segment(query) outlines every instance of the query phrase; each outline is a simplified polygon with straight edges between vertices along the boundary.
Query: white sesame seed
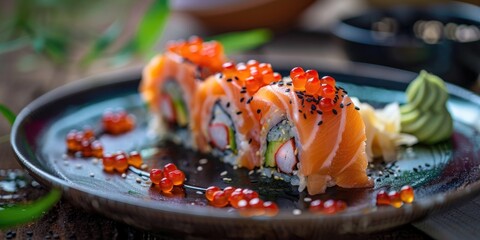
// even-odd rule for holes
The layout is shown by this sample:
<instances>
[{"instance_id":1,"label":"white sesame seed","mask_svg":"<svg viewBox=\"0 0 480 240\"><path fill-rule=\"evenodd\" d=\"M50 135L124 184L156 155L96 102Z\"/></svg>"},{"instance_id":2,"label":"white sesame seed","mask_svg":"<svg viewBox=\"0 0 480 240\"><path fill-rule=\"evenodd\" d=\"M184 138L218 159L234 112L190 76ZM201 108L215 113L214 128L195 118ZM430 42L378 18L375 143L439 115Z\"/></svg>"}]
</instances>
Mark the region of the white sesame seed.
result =
<instances>
[{"instance_id":1,"label":"white sesame seed","mask_svg":"<svg viewBox=\"0 0 480 240\"><path fill-rule=\"evenodd\" d=\"M233 169L236 170L238 169L238 166L234 165L236 166L233 166Z\"/></svg>"},{"instance_id":2,"label":"white sesame seed","mask_svg":"<svg viewBox=\"0 0 480 240\"><path fill-rule=\"evenodd\" d=\"M82 168L82 165L81 164L77 164L74 166L78 169Z\"/></svg>"},{"instance_id":3,"label":"white sesame seed","mask_svg":"<svg viewBox=\"0 0 480 240\"><path fill-rule=\"evenodd\" d=\"M292 211L293 215L300 215L302 213L300 209L295 209Z\"/></svg>"},{"instance_id":4,"label":"white sesame seed","mask_svg":"<svg viewBox=\"0 0 480 240\"><path fill-rule=\"evenodd\" d=\"M124 178L126 178L128 176L124 173L122 173L121 177Z\"/></svg>"},{"instance_id":5,"label":"white sesame seed","mask_svg":"<svg viewBox=\"0 0 480 240\"><path fill-rule=\"evenodd\" d=\"M203 165L208 163L208 159L203 158L199 160L199 163Z\"/></svg>"},{"instance_id":6,"label":"white sesame seed","mask_svg":"<svg viewBox=\"0 0 480 240\"><path fill-rule=\"evenodd\" d=\"M99 159L97 158L93 158L92 161L93 164L97 164L99 161Z\"/></svg>"},{"instance_id":7,"label":"white sesame seed","mask_svg":"<svg viewBox=\"0 0 480 240\"><path fill-rule=\"evenodd\" d=\"M201 195L203 195L203 192L199 191L196 191L196 194Z\"/></svg>"},{"instance_id":8,"label":"white sesame seed","mask_svg":"<svg viewBox=\"0 0 480 240\"><path fill-rule=\"evenodd\" d=\"M144 170L148 168L148 165L147 164L143 164L139 167L143 170Z\"/></svg>"},{"instance_id":9,"label":"white sesame seed","mask_svg":"<svg viewBox=\"0 0 480 240\"><path fill-rule=\"evenodd\" d=\"M95 176L94 173L91 172L89 175L91 176L89 177L94 177Z\"/></svg>"},{"instance_id":10,"label":"white sesame seed","mask_svg":"<svg viewBox=\"0 0 480 240\"><path fill-rule=\"evenodd\" d=\"M254 174L254 170L250 170L248 174L250 175Z\"/></svg>"},{"instance_id":11,"label":"white sesame seed","mask_svg":"<svg viewBox=\"0 0 480 240\"><path fill-rule=\"evenodd\" d=\"M223 178L222 180L225 182L230 182L233 180L230 178Z\"/></svg>"},{"instance_id":12,"label":"white sesame seed","mask_svg":"<svg viewBox=\"0 0 480 240\"><path fill-rule=\"evenodd\" d=\"M228 174L228 172L226 171L224 171L220 173L220 176L224 176Z\"/></svg>"},{"instance_id":13,"label":"white sesame seed","mask_svg":"<svg viewBox=\"0 0 480 240\"><path fill-rule=\"evenodd\" d=\"M310 202L313 200L311 198L307 197L305 197L304 200L304 202Z\"/></svg>"},{"instance_id":14,"label":"white sesame seed","mask_svg":"<svg viewBox=\"0 0 480 240\"><path fill-rule=\"evenodd\" d=\"M197 169L197 171L202 171L203 169L203 167L202 166L198 166Z\"/></svg>"},{"instance_id":15,"label":"white sesame seed","mask_svg":"<svg viewBox=\"0 0 480 240\"><path fill-rule=\"evenodd\" d=\"M141 183L142 179L141 181L141 178L137 177L136 180L137 183Z\"/></svg>"}]
</instances>

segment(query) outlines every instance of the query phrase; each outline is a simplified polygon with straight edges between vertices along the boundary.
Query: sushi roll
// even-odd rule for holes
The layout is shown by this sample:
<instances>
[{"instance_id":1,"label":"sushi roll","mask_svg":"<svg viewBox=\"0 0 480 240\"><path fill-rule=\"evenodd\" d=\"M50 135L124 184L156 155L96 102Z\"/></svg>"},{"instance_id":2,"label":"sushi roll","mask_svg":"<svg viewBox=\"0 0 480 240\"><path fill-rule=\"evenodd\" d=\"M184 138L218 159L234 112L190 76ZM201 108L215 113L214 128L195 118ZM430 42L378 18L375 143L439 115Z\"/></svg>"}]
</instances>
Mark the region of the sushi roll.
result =
<instances>
[{"instance_id":1,"label":"sushi roll","mask_svg":"<svg viewBox=\"0 0 480 240\"><path fill-rule=\"evenodd\" d=\"M250 105L261 127L259 138L260 164L264 168L264 172L274 172L282 177L291 179L292 184L297 184L292 180L297 179L299 190L303 191L305 186L311 195L325 192L326 188L335 185L345 188L369 187L373 185L372 181L367 176L366 171L368 160L365 151L365 126L356 106L352 102L344 89L337 86L334 78L327 76L319 79L318 74L314 69L304 72L302 68L297 67L292 70L290 75L291 79L284 79L274 84L263 87L256 92Z\"/></svg>"},{"instance_id":2,"label":"sushi roll","mask_svg":"<svg viewBox=\"0 0 480 240\"><path fill-rule=\"evenodd\" d=\"M191 126L194 141L201 151L206 152L210 152L214 155L220 157L223 161L233 165L250 169L260 166L259 149L259 123L255 117L255 113L250 106L253 94L261 87L281 79L280 74L273 72L270 64L264 63L259 63L254 60L250 60L246 64L240 63L236 65L230 62L223 64L223 71L210 77L199 86L195 95L192 113L193 118Z\"/></svg>"},{"instance_id":3,"label":"sushi roll","mask_svg":"<svg viewBox=\"0 0 480 240\"><path fill-rule=\"evenodd\" d=\"M190 110L193 109L193 98L200 83L207 77L221 70L225 58L222 45L216 41L204 42L200 37L192 37L187 41L181 41L168 43L166 52L153 58L143 70L142 81L140 87L140 91L142 96L148 105L153 117L150 123L150 127L156 136L165 139L172 140L178 143L193 147L191 141L189 127L191 120Z\"/></svg>"}]
</instances>

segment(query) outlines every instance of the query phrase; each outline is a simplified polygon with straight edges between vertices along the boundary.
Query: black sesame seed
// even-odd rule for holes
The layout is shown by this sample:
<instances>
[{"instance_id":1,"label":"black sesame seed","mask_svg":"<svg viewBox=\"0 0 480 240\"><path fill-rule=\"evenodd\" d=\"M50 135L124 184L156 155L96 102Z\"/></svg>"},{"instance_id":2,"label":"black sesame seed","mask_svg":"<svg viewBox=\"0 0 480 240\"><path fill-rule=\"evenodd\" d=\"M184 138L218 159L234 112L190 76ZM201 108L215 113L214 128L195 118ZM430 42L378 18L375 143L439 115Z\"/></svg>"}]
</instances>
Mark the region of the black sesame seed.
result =
<instances>
[{"instance_id":1,"label":"black sesame seed","mask_svg":"<svg viewBox=\"0 0 480 240\"><path fill-rule=\"evenodd\" d=\"M242 114L242 111L237 111L236 114L238 115Z\"/></svg>"},{"instance_id":2,"label":"black sesame seed","mask_svg":"<svg viewBox=\"0 0 480 240\"><path fill-rule=\"evenodd\" d=\"M314 104L312 104L311 107L312 110L316 110L316 105Z\"/></svg>"},{"instance_id":3,"label":"black sesame seed","mask_svg":"<svg viewBox=\"0 0 480 240\"><path fill-rule=\"evenodd\" d=\"M241 90L240 93L242 94L246 93L246 90Z\"/></svg>"},{"instance_id":4,"label":"black sesame seed","mask_svg":"<svg viewBox=\"0 0 480 240\"><path fill-rule=\"evenodd\" d=\"M252 144L251 143L253 139L251 137L248 142L248 144Z\"/></svg>"},{"instance_id":5,"label":"black sesame seed","mask_svg":"<svg viewBox=\"0 0 480 240\"><path fill-rule=\"evenodd\" d=\"M301 109L297 110L301 113L303 112Z\"/></svg>"},{"instance_id":6,"label":"black sesame seed","mask_svg":"<svg viewBox=\"0 0 480 240\"><path fill-rule=\"evenodd\" d=\"M229 78L225 81L230 82L232 82L232 80L233 79Z\"/></svg>"},{"instance_id":7,"label":"black sesame seed","mask_svg":"<svg viewBox=\"0 0 480 240\"><path fill-rule=\"evenodd\" d=\"M320 121L316 124L319 126L323 124L323 121Z\"/></svg>"},{"instance_id":8,"label":"black sesame seed","mask_svg":"<svg viewBox=\"0 0 480 240\"><path fill-rule=\"evenodd\" d=\"M290 92L291 90L292 89L288 88L284 91L286 92Z\"/></svg>"},{"instance_id":9,"label":"black sesame seed","mask_svg":"<svg viewBox=\"0 0 480 240\"><path fill-rule=\"evenodd\" d=\"M415 172L418 172L418 169L417 168L413 168L414 173Z\"/></svg>"},{"instance_id":10,"label":"black sesame seed","mask_svg":"<svg viewBox=\"0 0 480 240\"><path fill-rule=\"evenodd\" d=\"M261 109L257 109L256 113L257 112L258 115L261 111Z\"/></svg>"},{"instance_id":11,"label":"black sesame seed","mask_svg":"<svg viewBox=\"0 0 480 240\"><path fill-rule=\"evenodd\" d=\"M305 113L303 113L304 120L305 119L307 118Z\"/></svg>"},{"instance_id":12,"label":"black sesame seed","mask_svg":"<svg viewBox=\"0 0 480 240\"><path fill-rule=\"evenodd\" d=\"M427 163L425 163L426 168L427 167L430 167L431 165Z\"/></svg>"},{"instance_id":13,"label":"black sesame seed","mask_svg":"<svg viewBox=\"0 0 480 240\"><path fill-rule=\"evenodd\" d=\"M341 108L345 107L344 106L343 102L342 104L341 102L339 106L341 107L339 108Z\"/></svg>"},{"instance_id":14,"label":"black sesame seed","mask_svg":"<svg viewBox=\"0 0 480 240\"><path fill-rule=\"evenodd\" d=\"M289 103L292 104L292 100L289 100Z\"/></svg>"},{"instance_id":15,"label":"black sesame seed","mask_svg":"<svg viewBox=\"0 0 480 240\"><path fill-rule=\"evenodd\" d=\"M347 107L351 105L353 103L350 102L346 104Z\"/></svg>"},{"instance_id":16,"label":"black sesame seed","mask_svg":"<svg viewBox=\"0 0 480 240\"><path fill-rule=\"evenodd\" d=\"M221 73L220 72L218 77L220 78L223 78L223 74Z\"/></svg>"},{"instance_id":17,"label":"black sesame seed","mask_svg":"<svg viewBox=\"0 0 480 240\"><path fill-rule=\"evenodd\" d=\"M355 110L359 110L361 109L357 106L355 106Z\"/></svg>"},{"instance_id":18,"label":"black sesame seed","mask_svg":"<svg viewBox=\"0 0 480 240\"><path fill-rule=\"evenodd\" d=\"M324 113L320 110L317 110L317 113L321 115Z\"/></svg>"},{"instance_id":19,"label":"black sesame seed","mask_svg":"<svg viewBox=\"0 0 480 240\"><path fill-rule=\"evenodd\" d=\"M229 108L230 106L230 102L227 102L226 107Z\"/></svg>"},{"instance_id":20,"label":"black sesame seed","mask_svg":"<svg viewBox=\"0 0 480 240\"><path fill-rule=\"evenodd\" d=\"M251 104L249 103L253 100L253 96L249 98L246 103L249 104Z\"/></svg>"},{"instance_id":21,"label":"black sesame seed","mask_svg":"<svg viewBox=\"0 0 480 240\"><path fill-rule=\"evenodd\" d=\"M234 76L234 79L237 81L240 79L236 76Z\"/></svg>"},{"instance_id":22,"label":"black sesame seed","mask_svg":"<svg viewBox=\"0 0 480 240\"><path fill-rule=\"evenodd\" d=\"M336 109L332 109L332 111L336 116L337 114L337 113Z\"/></svg>"},{"instance_id":23,"label":"black sesame seed","mask_svg":"<svg viewBox=\"0 0 480 240\"><path fill-rule=\"evenodd\" d=\"M245 98L243 96L241 99L240 97L240 102L243 102Z\"/></svg>"}]
</instances>

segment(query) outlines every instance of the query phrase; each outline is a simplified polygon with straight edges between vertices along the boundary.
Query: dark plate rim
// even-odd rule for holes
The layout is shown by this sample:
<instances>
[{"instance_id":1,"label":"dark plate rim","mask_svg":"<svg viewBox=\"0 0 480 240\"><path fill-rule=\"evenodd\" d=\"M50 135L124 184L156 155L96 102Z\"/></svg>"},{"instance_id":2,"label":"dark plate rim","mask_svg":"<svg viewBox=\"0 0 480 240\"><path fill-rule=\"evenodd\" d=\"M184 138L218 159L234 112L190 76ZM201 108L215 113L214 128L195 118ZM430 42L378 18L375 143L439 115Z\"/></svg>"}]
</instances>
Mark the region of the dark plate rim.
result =
<instances>
[{"instance_id":1,"label":"dark plate rim","mask_svg":"<svg viewBox=\"0 0 480 240\"><path fill-rule=\"evenodd\" d=\"M141 77L141 67L128 69L94 76L70 83L50 91L28 104L19 114L12 128L10 141L18 160L35 178L48 185L61 188L67 196L72 189L81 193L96 196L101 199L163 213L172 213L186 216L198 221L207 217L221 221L226 220L252 224L269 224L290 222L295 223L318 221L341 222L349 220L357 221L361 219L369 219L374 222L400 215L411 215L414 211L421 212L417 218L435 210L447 207L454 203L472 198L480 192L480 181L476 182L457 190L438 194L427 199L421 199L410 205L405 205L401 208L376 208L369 212L346 212L334 215L326 215L308 214L294 215L284 212L274 217L259 217L247 218L232 214L226 214L225 210L213 208L195 208L195 206L188 206L180 208L174 205L145 202L140 206L134 200L122 198L118 196L91 190L91 189L70 183L46 172L29 161L28 155L20 150L21 138L19 134L20 128L32 112L51 102L65 97L74 92L84 91L93 88L116 83L132 81ZM328 61L312 57L292 57L287 60L279 60L275 57L255 56L239 56L240 59L265 59L277 66L283 66L285 70L293 63L300 66L313 66L325 68L331 70L368 77L377 78L385 77L384 73L390 72L393 80L405 84L412 80L417 74L397 69L369 64L346 62ZM451 84L447 84L450 94L474 103L480 106L480 97L469 91Z\"/></svg>"}]
</instances>

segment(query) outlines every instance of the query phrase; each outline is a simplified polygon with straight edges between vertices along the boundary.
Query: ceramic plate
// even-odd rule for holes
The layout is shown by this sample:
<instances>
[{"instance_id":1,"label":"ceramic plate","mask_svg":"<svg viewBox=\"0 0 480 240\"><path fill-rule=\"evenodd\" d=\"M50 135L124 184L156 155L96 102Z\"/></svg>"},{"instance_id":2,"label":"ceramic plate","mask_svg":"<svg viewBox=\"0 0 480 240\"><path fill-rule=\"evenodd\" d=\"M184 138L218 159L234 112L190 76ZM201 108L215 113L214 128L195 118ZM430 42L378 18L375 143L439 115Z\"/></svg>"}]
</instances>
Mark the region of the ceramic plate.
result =
<instances>
[{"instance_id":1,"label":"ceramic plate","mask_svg":"<svg viewBox=\"0 0 480 240\"><path fill-rule=\"evenodd\" d=\"M398 161L391 163L377 163L369 165L369 173L375 182L375 187L366 189L343 189L336 187L329 188L325 194L310 196L281 181L263 177L257 172L251 173L244 169L234 169L211 156L199 154L171 143L157 144L147 130L149 116L145 106L137 92L141 71L135 69L124 72L98 76L56 89L29 104L19 115L12 131L12 144L20 162L35 178L44 184L62 188L66 197L83 208L96 211L111 218L145 229L200 236L263 238L272 237L294 237L311 238L329 234L369 232L389 228L411 222L452 204L471 198L480 191L480 136L479 132L480 106L479 96L452 85L448 86L451 96L448 106L454 117L454 133L449 141L430 146L422 145L400 149ZM229 185L257 190L263 199L277 202L282 210L277 216L243 217L233 208L216 208L209 206L200 190L193 188L177 188L170 194L162 194L158 188L151 187L144 178L129 170L125 178L119 174L103 172L101 163L92 158L84 159L66 155L65 135L68 131L90 125L98 130L101 114L108 108L123 108L137 117L137 127L133 131L116 137L104 134L98 137L108 152L139 150L145 157L149 167L159 167L168 162L176 163L186 174L188 185L204 188L213 185L224 187ZM349 93L375 106L382 106L393 101L404 102L405 97L403 91L416 74L389 68L349 63L334 64L306 58L293 61L268 59L276 69L289 69L291 63L320 70L320 74L334 76ZM397 190L405 184L413 185L416 196L415 202L399 208L375 206L375 195L380 190ZM335 199L347 201L348 207L345 211L332 215L316 214L308 212L308 199ZM209 159L205 164L202 158Z\"/></svg>"}]
</instances>

